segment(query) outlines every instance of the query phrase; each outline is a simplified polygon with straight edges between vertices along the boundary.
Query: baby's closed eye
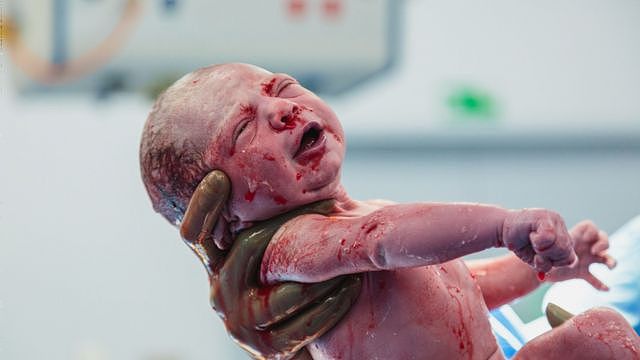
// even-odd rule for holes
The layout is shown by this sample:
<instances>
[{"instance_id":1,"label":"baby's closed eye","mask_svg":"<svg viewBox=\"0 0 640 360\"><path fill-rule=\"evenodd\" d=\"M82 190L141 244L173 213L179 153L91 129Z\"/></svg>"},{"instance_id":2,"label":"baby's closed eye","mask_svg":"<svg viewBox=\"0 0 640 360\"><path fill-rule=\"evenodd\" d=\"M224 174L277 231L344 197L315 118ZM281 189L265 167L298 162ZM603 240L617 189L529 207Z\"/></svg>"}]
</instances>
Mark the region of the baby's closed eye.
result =
<instances>
[{"instance_id":1,"label":"baby's closed eye","mask_svg":"<svg viewBox=\"0 0 640 360\"><path fill-rule=\"evenodd\" d=\"M247 142L251 142L253 137L255 134L255 123L254 119L246 119L241 121L238 125L234 131L233 138L233 146L235 147L243 144Z\"/></svg>"}]
</instances>

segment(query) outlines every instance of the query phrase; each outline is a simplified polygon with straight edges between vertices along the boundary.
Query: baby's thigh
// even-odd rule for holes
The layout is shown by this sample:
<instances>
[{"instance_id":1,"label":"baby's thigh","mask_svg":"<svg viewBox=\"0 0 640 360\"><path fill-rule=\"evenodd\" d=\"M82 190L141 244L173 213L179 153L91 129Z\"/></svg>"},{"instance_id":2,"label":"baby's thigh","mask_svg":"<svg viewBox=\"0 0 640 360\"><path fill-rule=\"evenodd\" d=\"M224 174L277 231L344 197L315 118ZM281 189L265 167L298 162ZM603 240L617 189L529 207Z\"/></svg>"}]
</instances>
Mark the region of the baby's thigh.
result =
<instances>
[{"instance_id":1,"label":"baby's thigh","mask_svg":"<svg viewBox=\"0 0 640 360\"><path fill-rule=\"evenodd\" d=\"M548 359L552 360L589 359L640 359L640 339L629 324L619 313L607 308L595 308L575 316L560 326L531 340L517 353L514 359Z\"/></svg>"}]
</instances>

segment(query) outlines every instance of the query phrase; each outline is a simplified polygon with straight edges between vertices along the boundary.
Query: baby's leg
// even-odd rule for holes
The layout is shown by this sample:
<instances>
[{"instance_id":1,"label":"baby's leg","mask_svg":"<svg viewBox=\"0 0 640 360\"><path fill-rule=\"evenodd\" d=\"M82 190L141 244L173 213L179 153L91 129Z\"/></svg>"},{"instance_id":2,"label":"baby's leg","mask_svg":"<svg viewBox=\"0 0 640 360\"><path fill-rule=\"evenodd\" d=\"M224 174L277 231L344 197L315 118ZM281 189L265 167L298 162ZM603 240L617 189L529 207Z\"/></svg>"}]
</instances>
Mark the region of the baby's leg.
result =
<instances>
[{"instance_id":1,"label":"baby's leg","mask_svg":"<svg viewBox=\"0 0 640 360\"><path fill-rule=\"evenodd\" d=\"M619 313L607 308L595 308L575 316L556 328L535 338L529 342L518 352L514 358L519 360L528 359L556 359L561 360L582 359L640 359L640 339L628 323Z\"/></svg>"}]
</instances>

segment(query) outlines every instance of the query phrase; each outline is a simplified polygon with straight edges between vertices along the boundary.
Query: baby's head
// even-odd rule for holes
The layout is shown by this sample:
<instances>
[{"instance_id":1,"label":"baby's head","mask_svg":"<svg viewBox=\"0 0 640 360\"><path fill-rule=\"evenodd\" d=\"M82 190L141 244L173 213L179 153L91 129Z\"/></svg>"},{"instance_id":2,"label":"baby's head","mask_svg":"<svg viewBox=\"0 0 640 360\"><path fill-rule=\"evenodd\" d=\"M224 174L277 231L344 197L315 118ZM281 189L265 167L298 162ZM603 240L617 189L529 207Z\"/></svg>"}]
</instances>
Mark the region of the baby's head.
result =
<instances>
[{"instance_id":1,"label":"baby's head","mask_svg":"<svg viewBox=\"0 0 640 360\"><path fill-rule=\"evenodd\" d=\"M235 230L249 222L265 219L306 203L333 197L339 188L340 170L345 150L343 130L335 114L320 98L297 83L295 79L283 74L274 74L254 66L243 64L226 64L202 68L184 76L165 91L156 102L147 120L143 133L140 151L142 177L155 210L175 225L181 221L192 193L202 178L213 169L223 170L231 179L232 193L225 212L225 217Z\"/></svg>"}]
</instances>

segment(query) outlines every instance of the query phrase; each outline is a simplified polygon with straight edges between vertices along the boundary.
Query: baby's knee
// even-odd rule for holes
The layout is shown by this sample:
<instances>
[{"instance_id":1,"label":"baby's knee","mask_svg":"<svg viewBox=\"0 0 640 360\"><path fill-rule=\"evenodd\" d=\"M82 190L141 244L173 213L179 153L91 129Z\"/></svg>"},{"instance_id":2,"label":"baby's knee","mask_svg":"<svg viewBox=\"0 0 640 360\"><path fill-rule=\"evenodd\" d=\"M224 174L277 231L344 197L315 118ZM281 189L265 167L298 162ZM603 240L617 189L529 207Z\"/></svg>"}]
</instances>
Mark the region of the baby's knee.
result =
<instances>
[{"instance_id":1,"label":"baby's knee","mask_svg":"<svg viewBox=\"0 0 640 360\"><path fill-rule=\"evenodd\" d=\"M591 354L600 354L606 358L619 359L640 359L640 339L631 326L624 318L621 314L609 308L599 307L584 312L571 319L572 325L582 337L582 346L584 350L589 350Z\"/></svg>"},{"instance_id":2,"label":"baby's knee","mask_svg":"<svg viewBox=\"0 0 640 360\"><path fill-rule=\"evenodd\" d=\"M577 315L572 319L577 327L601 329L617 329L626 333L636 335L633 329L626 319L618 312L608 307L596 307Z\"/></svg>"}]
</instances>

